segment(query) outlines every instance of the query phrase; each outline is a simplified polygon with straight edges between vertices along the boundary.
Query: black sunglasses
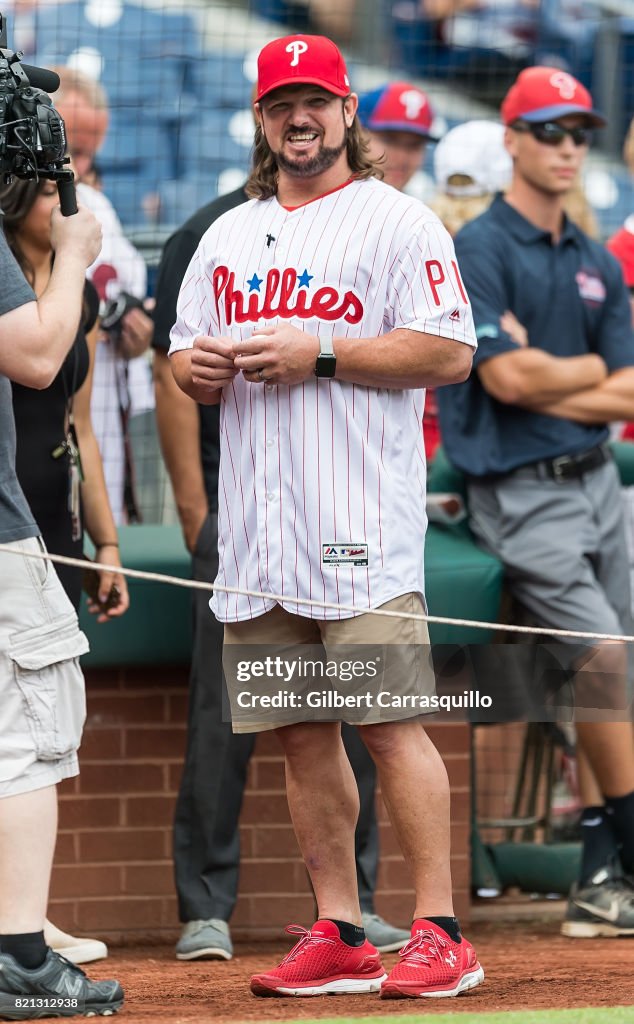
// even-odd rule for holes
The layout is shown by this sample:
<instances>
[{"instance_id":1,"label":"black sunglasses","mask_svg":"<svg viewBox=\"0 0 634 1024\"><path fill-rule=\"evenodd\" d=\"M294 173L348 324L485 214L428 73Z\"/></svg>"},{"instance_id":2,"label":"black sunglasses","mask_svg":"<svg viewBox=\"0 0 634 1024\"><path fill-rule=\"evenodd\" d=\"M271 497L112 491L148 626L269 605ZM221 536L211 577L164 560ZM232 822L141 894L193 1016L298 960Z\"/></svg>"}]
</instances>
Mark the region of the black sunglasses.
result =
<instances>
[{"instance_id":1,"label":"black sunglasses","mask_svg":"<svg viewBox=\"0 0 634 1024\"><path fill-rule=\"evenodd\" d=\"M519 121L511 126L515 131L529 133L539 142L551 146L558 146L566 136L570 136L575 146L589 145L592 140L592 130L584 126L579 126L568 128L554 121L532 123L532 122Z\"/></svg>"}]
</instances>

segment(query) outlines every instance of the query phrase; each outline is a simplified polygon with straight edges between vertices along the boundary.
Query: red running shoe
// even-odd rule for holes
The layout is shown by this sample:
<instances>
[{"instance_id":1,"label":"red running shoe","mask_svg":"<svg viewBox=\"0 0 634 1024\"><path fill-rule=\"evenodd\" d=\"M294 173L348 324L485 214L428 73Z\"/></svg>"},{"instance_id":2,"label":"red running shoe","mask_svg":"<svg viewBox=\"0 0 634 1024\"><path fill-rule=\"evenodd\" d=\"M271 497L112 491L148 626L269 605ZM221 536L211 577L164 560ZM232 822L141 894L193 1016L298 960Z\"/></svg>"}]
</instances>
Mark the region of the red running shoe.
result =
<instances>
[{"instance_id":1,"label":"red running shoe","mask_svg":"<svg viewBox=\"0 0 634 1024\"><path fill-rule=\"evenodd\" d=\"M378 992L386 976L379 953L367 940L359 947L350 947L342 941L337 926L329 920L318 920L310 931L298 925L291 925L286 928L287 933L302 936L277 967L268 973L253 976L251 980L251 991L258 996L313 996L334 993L352 994Z\"/></svg>"},{"instance_id":2,"label":"red running shoe","mask_svg":"<svg viewBox=\"0 0 634 1024\"><path fill-rule=\"evenodd\" d=\"M394 998L449 997L458 995L481 984L484 979L484 973L471 944L463 938L460 943L456 943L437 925L425 919L418 919L413 923L411 940L400 950L401 959L391 972L381 988L381 998Z\"/></svg>"}]
</instances>

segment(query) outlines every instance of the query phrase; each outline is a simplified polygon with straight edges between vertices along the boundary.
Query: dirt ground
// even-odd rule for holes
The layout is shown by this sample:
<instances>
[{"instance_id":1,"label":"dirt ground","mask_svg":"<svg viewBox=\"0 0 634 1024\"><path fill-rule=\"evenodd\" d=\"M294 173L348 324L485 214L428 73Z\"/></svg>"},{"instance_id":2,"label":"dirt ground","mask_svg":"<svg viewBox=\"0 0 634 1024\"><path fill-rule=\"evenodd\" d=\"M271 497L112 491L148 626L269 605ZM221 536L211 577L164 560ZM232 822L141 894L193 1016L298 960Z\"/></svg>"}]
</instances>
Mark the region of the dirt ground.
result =
<instances>
[{"instance_id":1,"label":"dirt ground","mask_svg":"<svg viewBox=\"0 0 634 1024\"><path fill-rule=\"evenodd\" d=\"M249 975L275 965L289 947L281 944L238 945L232 962L176 962L172 947L150 947L112 950L110 959L88 966L90 975L96 978L118 977L126 992L126 1003L118 1018L128 1024L168 1022L172 1024L222 1024L239 1021L283 1021L302 1018L376 1016L494 1011L634 1005L634 939L569 940L558 935L558 921L474 925L468 930L486 974L485 984L457 999L418 1000L382 1001L376 996L326 996L302 999L284 998L259 999L249 994ZM388 954L383 957L387 971L396 960L397 954Z\"/></svg>"}]
</instances>

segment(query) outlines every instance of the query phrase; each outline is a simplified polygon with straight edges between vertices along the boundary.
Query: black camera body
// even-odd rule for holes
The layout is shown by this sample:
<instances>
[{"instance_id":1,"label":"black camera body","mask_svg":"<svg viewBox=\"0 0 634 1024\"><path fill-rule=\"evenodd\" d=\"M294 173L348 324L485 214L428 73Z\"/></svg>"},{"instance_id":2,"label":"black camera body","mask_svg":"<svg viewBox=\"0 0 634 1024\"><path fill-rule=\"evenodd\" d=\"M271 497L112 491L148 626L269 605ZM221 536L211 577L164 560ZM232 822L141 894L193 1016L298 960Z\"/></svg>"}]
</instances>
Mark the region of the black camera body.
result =
<instances>
[{"instance_id":1,"label":"black camera body","mask_svg":"<svg viewBox=\"0 0 634 1024\"><path fill-rule=\"evenodd\" d=\"M125 291L121 291L115 299L102 301L100 305L100 327L107 332L116 344L120 339L124 316L132 309L144 309L143 302L135 296Z\"/></svg>"},{"instance_id":2,"label":"black camera body","mask_svg":"<svg viewBox=\"0 0 634 1024\"><path fill-rule=\"evenodd\" d=\"M66 215L77 211L72 172L65 166L70 161L66 156L66 136L64 123L44 88L38 88L37 81L53 92L59 85L59 77L52 72L21 64L22 53L7 49L6 19L0 13L0 173L5 183L9 184L13 176L25 179L46 178L57 182L62 212Z\"/></svg>"}]
</instances>

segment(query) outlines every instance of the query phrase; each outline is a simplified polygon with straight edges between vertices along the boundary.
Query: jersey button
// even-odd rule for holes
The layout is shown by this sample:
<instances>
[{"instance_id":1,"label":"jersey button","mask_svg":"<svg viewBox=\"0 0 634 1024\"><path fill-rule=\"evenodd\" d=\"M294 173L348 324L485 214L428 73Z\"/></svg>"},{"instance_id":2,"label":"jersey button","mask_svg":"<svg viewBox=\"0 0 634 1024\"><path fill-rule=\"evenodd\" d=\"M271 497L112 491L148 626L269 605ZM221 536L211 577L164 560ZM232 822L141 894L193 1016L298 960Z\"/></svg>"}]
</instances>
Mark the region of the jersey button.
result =
<instances>
[{"instance_id":1,"label":"jersey button","mask_svg":"<svg viewBox=\"0 0 634 1024\"><path fill-rule=\"evenodd\" d=\"M267 492L266 497L267 501L271 501L270 502L274 501L276 496L274 492Z\"/></svg>"}]
</instances>

